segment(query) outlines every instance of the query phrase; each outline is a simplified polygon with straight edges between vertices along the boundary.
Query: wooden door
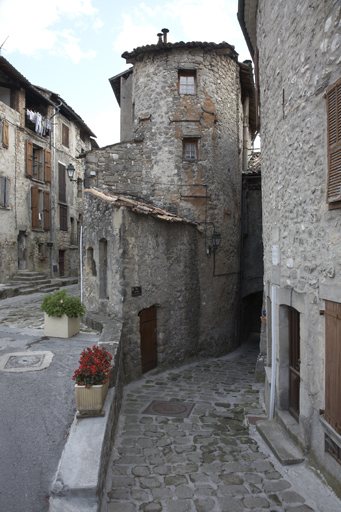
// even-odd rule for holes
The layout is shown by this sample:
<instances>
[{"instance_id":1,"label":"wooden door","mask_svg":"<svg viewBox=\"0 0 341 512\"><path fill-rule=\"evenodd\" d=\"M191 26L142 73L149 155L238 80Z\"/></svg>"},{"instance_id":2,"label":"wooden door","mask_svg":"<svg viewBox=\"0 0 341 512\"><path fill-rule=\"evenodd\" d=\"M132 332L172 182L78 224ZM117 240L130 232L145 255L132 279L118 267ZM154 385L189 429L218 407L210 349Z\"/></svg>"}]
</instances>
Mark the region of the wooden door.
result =
<instances>
[{"instance_id":1,"label":"wooden door","mask_svg":"<svg viewBox=\"0 0 341 512\"><path fill-rule=\"evenodd\" d=\"M156 307L154 306L144 310L140 314L140 325L141 347L141 355L142 373L145 373L150 370L157 366L157 332L156 311Z\"/></svg>"},{"instance_id":2,"label":"wooden door","mask_svg":"<svg viewBox=\"0 0 341 512\"><path fill-rule=\"evenodd\" d=\"M339 435L341 435L341 358L341 304L330 301L325 301L325 391L325 418Z\"/></svg>"},{"instance_id":3,"label":"wooden door","mask_svg":"<svg viewBox=\"0 0 341 512\"><path fill-rule=\"evenodd\" d=\"M300 321L299 312L293 308L289 308L289 413L294 417L296 421L299 421L299 407L300 385Z\"/></svg>"}]
</instances>

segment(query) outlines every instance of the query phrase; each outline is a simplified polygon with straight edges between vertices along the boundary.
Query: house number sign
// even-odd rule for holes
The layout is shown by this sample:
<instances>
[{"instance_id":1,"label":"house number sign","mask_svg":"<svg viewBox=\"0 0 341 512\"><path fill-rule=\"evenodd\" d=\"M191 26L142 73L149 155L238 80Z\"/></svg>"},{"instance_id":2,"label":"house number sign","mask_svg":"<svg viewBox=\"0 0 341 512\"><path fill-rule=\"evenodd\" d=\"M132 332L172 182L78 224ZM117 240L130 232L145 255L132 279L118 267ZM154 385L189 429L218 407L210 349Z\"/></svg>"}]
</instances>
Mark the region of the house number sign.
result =
<instances>
[{"instance_id":1,"label":"house number sign","mask_svg":"<svg viewBox=\"0 0 341 512\"><path fill-rule=\"evenodd\" d=\"M142 294L142 287L138 286L134 287L132 287L132 297L134 297L141 296Z\"/></svg>"}]
</instances>

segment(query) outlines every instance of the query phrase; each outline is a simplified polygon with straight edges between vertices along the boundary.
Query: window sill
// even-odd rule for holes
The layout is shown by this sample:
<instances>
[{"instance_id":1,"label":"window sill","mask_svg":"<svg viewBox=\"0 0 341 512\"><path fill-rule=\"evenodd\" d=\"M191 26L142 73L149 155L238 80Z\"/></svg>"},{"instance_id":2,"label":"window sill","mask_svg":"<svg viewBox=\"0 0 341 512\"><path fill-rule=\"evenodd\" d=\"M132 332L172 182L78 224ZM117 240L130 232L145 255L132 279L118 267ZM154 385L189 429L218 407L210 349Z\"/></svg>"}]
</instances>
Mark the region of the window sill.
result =
<instances>
[{"instance_id":1,"label":"window sill","mask_svg":"<svg viewBox=\"0 0 341 512\"><path fill-rule=\"evenodd\" d=\"M6 206L0 206L0 210L4 210L11 211L11 208Z\"/></svg>"}]
</instances>

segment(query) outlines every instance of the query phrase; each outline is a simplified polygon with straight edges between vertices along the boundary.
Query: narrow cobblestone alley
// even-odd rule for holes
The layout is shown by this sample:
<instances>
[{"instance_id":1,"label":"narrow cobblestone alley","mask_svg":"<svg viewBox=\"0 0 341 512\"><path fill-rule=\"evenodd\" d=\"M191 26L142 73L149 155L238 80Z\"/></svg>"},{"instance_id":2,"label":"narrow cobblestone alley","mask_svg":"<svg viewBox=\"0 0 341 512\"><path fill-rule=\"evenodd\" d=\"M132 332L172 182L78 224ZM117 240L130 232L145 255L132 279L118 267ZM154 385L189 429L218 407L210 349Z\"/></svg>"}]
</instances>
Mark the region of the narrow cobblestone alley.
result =
<instances>
[{"instance_id":1,"label":"narrow cobblestone alley","mask_svg":"<svg viewBox=\"0 0 341 512\"><path fill-rule=\"evenodd\" d=\"M262 384L255 383L254 371L258 350L258 343L249 343L227 356L189 365L162 373L154 370L125 388L124 400L105 491L103 510L109 512L236 512L240 511L307 512L311 511L336 512L341 510L341 503L335 495L304 463L297 466L281 466L269 450L256 431L256 427L248 424L247 416L265 416L262 404ZM180 416L188 404L195 404L188 417L176 417L144 412L152 401L174 401L175 410Z\"/></svg>"}]
</instances>

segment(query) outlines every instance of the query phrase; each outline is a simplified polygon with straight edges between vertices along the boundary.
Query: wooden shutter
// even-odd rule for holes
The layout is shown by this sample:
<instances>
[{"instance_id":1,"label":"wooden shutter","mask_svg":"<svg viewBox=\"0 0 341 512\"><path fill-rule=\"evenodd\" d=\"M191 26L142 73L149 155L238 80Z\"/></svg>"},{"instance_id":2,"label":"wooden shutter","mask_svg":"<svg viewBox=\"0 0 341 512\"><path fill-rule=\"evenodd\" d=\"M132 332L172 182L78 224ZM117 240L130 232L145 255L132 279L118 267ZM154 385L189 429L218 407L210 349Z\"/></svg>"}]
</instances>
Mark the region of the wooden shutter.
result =
<instances>
[{"instance_id":1,"label":"wooden shutter","mask_svg":"<svg viewBox=\"0 0 341 512\"><path fill-rule=\"evenodd\" d=\"M60 205L60 230L66 231L68 230L67 219L67 207L63 205Z\"/></svg>"},{"instance_id":2,"label":"wooden shutter","mask_svg":"<svg viewBox=\"0 0 341 512\"><path fill-rule=\"evenodd\" d=\"M325 301L325 306L325 418L339 435L341 434L341 304L329 301Z\"/></svg>"},{"instance_id":3,"label":"wooden shutter","mask_svg":"<svg viewBox=\"0 0 341 512\"><path fill-rule=\"evenodd\" d=\"M50 228L50 193L48 192L44 192L44 228L45 230L49 230Z\"/></svg>"},{"instance_id":4,"label":"wooden shutter","mask_svg":"<svg viewBox=\"0 0 341 512\"><path fill-rule=\"evenodd\" d=\"M7 121L3 121L3 139L2 137L3 143L3 147L5 148L9 148L9 126Z\"/></svg>"},{"instance_id":5,"label":"wooden shutter","mask_svg":"<svg viewBox=\"0 0 341 512\"><path fill-rule=\"evenodd\" d=\"M26 175L30 177L34 176L33 175L33 144L31 141L27 140L26 141Z\"/></svg>"},{"instance_id":6,"label":"wooden shutter","mask_svg":"<svg viewBox=\"0 0 341 512\"><path fill-rule=\"evenodd\" d=\"M38 186L35 186L31 188L31 200L32 220L32 228L37 230L40 226L39 219L39 198L40 194L39 191Z\"/></svg>"},{"instance_id":7,"label":"wooden shutter","mask_svg":"<svg viewBox=\"0 0 341 512\"><path fill-rule=\"evenodd\" d=\"M337 83L332 86L327 92L326 96L327 100L327 125L328 147L328 174L327 197L327 201L330 208L341 207L341 78Z\"/></svg>"},{"instance_id":8,"label":"wooden shutter","mask_svg":"<svg viewBox=\"0 0 341 512\"><path fill-rule=\"evenodd\" d=\"M51 183L51 151L46 149L45 151L44 158L44 176L45 182Z\"/></svg>"},{"instance_id":9,"label":"wooden shutter","mask_svg":"<svg viewBox=\"0 0 341 512\"><path fill-rule=\"evenodd\" d=\"M66 170L64 165L59 163L58 165L59 179L59 201L65 203L66 203Z\"/></svg>"}]
</instances>

